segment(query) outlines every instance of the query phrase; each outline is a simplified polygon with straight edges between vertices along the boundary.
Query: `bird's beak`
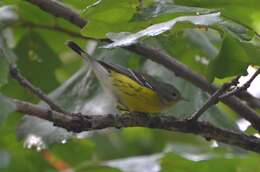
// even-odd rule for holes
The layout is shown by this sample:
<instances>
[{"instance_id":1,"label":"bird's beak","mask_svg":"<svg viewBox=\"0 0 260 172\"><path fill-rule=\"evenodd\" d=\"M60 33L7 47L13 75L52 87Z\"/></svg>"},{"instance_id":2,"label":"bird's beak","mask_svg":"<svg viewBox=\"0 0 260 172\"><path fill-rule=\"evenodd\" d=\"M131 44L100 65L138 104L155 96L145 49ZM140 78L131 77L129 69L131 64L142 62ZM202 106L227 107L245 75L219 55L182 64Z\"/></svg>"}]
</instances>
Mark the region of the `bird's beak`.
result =
<instances>
[{"instance_id":1,"label":"bird's beak","mask_svg":"<svg viewBox=\"0 0 260 172\"><path fill-rule=\"evenodd\" d=\"M188 102L190 102L190 100L184 97L181 97L180 100Z\"/></svg>"}]
</instances>

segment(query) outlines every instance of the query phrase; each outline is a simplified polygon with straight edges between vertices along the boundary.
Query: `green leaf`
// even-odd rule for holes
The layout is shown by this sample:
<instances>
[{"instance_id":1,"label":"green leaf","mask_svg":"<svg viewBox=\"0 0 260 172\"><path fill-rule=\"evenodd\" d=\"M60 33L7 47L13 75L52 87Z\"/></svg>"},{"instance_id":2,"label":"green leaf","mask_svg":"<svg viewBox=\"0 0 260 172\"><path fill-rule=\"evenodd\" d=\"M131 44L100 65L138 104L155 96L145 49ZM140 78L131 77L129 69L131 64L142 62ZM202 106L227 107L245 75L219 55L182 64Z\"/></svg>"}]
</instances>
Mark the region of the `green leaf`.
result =
<instances>
[{"instance_id":1,"label":"green leaf","mask_svg":"<svg viewBox=\"0 0 260 172\"><path fill-rule=\"evenodd\" d=\"M217 9L221 11L223 15L224 16L237 22L250 27L258 31L259 32L260 31L257 25L260 14L259 12L260 8L260 1L256 0L246 0L248 1L240 0L234 0L230 1L222 0L216 0L212 1L208 0L176 0L175 3L179 5L183 5L197 7L206 8Z\"/></svg>"},{"instance_id":2,"label":"green leaf","mask_svg":"<svg viewBox=\"0 0 260 172\"><path fill-rule=\"evenodd\" d=\"M58 87L58 82L55 76L55 69L59 67L61 64L60 60L58 56L49 45L44 41L40 35L35 32L29 32L23 36L23 37L19 42L15 48L15 52L19 55L19 59L17 63L20 70L23 75L29 80L37 86L41 88L46 92L53 90L57 85Z\"/></svg>"},{"instance_id":3,"label":"green leaf","mask_svg":"<svg viewBox=\"0 0 260 172\"><path fill-rule=\"evenodd\" d=\"M161 168L160 172L169 172L173 171L184 172L188 171L199 172L207 172L212 171L210 172L226 171L233 172L237 171L238 168L240 172L259 171L260 169L258 164L259 160L259 155L253 154L249 154L245 156L236 156L228 159L224 157L215 158L210 160L197 162L190 161L182 158L177 155L172 153L167 153L161 160Z\"/></svg>"},{"instance_id":4,"label":"green leaf","mask_svg":"<svg viewBox=\"0 0 260 172\"><path fill-rule=\"evenodd\" d=\"M5 119L6 119L9 114L15 110L15 106L9 99L4 96L0 94L0 110L1 108L0 113L0 124L2 124Z\"/></svg>"},{"instance_id":5,"label":"green leaf","mask_svg":"<svg viewBox=\"0 0 260 172\"><path fill-rule=\"evenodd\" d=\"M206 76L207 74L207 66L210 60L212 60L218 53L218 46L221 45L221 40L217 33L209 31L208 32L204 32L197 29L188 29L176 33L174 32L166 33L161 35L157 37L157 39L164 50L179 61L185 64L191 68L191 69L196 71Z\"/></svg>"},{"instance_id":6,"label":"green leaf","mask_svg":"<svg viewBox=\"0 0 260 172\"><path fill-rule=\"evenodd\" d=\"M78 9L81 10L88 6L90 6L94 4L99 2L101 0L89 0L85 1L73 0L63 0L63 3L67 4L65 5L73 6L73 7Z\"/></svg>"},{"instance_id":7,"label":"green leaf","mask_svg":"<svg viewBox=\"0 0 260 172\"><path fill-rule=\"evenodd\" d=\"M154 18L154 19L158 18L162 18L167 16L171 16L172 14L177 14L178 15L184 14L188 15L195 14L204 14L213 12L215 11L210 9L204 8L191 7L185 6L177 5L171 2L164 3L166 2L164 1L157 1L157 2L148 7L143 10L140 10L136 17L135 18L139 19L146 20Z\"/></svg>"},{"instance_id":8,"label":"green leaf","mask_svg":"<svg viewBox=\"0 0 260 172\"><path fill-rule=\"evenodd\" d=\"M87 6L83 11L81 15L82 15L82 17L88 20L88 22L86 26L82 29L81 33L86 36L99 39L102 38L106 38L106 33L112 32L133 31L137 31L136 28L141 28L144 24L144 22L129 22L132 18L136 11L136 7L137 7L139 3L138 0L132 0L128 1L122 0L107 0L105 1L96 1L92 4Z\"/></svg>"},{"instance_id":9,"label":"green leaf","mask_svg":"<svg viewBox=\"0 0 260 172\"><path fill-rule=\"evenodd\" d=\"M90 21L97 21L107 23L117 23L126 22L130 20L133 16L136 11L136 8L139 3L138 0L127 0L129 1L121 0L108 0L104 1L100 0L102 1L97 1L91 5L87 6L83 11L81 14L82 17Z\"/></svg>"},{"instance_id":10,"label":"green leaf","mask_svg":"<svg viewBox=\"0 0 260 172\"><path fill-rule=\"evenodd\" d=\"M177 17L168 21L155 24L148 27L135 33L124 36L114 40L114 42L104 46L102 47L107 48L113 48L123 46L128 46L135 43L140 39L144 37L150 37L159 35L165 32L170 30L176 26L176 23L181 22L185 22L185 23L189 22L195 25L211 25L219 23L222 19L220 17L220 13L217 12L215 13L201 15L197 15L183 16Z\"/></svg>"},{"instance_id":11,"label":"green leaf","mask_svg":"<svg viewBox=\"0 0 260 172\"><path fill-rule=\"evenodd\" d=\"M9 71L9 65L7 61L4 57L0 55L0 87L7 83L8 82L8 78L7 80L8 77Z\"/></svg>"},{"instance_id":12,"label":"green leaf","mask_svg":"<svg viewBox=\"0 0 260 172\"><path fill-rule=\"evenodd\" d=\"M226 31L232 33L236 36L242 40L247 41L249 41L253 39L256 34L254 30L249 29L246 27L240 24L235 22L236 21L226 20L222 22L219 26L215 26L215 27L217 30L220 25L220 33L222 33Z\"/></svg>"},{"instance_id":13,"label":"green leaf","mask_svg":"<svg viewBox=\"0 0 260 172\"><path fill-rule=\"evenodd\" d=\"M97 166L93 165L91 165L86 167L85 167L78 170L75 172L84 172L88 171L95 172L121 172L119 169L106 166L96 165Z\"/></svg>"},{"instance_id":14,"label":"green leaf","mask_svg":"<svg viewBox=\"0 0 260 172\"><path fill-rule=\"evenodd\" d=\"M222 46L218 55L215 59L210 62L208 69L208 78L211 82L215 77L219 78L223 78L236 75L245 73L246 71L247 66L250 64L260 65L260 48L248 42L240 42L235 38L228 34L226 34L223 41Z\"/></svg>"},{"instance_id":15,"label":"green leaf","mask_svg":"<svg viewBox=\"0 0 260 172\"><path fill-rule=\"evenodd\" d=\"M63 142L63 144L59 144L53 145L50 149L49 147L49 151L51 151L54 156L62 158L62 160L63 160L72 166L76 166L79 164L86 162L87 160L91 160L92 157L95 150L95 145L92 140L87 139L75 140L77 139L73 139L68 141ZM71 159L72 151L74 155L78 155L72 158Z\"/></svg>"}]
</instances>

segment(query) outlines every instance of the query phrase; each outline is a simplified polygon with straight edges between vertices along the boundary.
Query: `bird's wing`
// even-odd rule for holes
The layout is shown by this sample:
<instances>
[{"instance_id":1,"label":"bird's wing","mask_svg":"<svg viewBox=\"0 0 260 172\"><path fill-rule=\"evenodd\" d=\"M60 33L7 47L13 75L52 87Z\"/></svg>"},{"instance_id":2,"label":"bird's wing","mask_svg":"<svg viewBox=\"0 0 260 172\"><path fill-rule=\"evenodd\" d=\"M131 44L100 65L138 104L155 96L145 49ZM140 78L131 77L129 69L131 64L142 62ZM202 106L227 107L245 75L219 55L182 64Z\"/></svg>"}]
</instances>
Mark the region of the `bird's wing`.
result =
<instances>
[{"instance_id":1,"label":"bird's wing","mask_svg":"<svg viewBox=\"0 0 260 172\"><path fill-rule=\"evenodd\" d=\"M106 69L110 72L111 70L114 71L118 72L127 76L141 85L150 89L154 90L154 88L147 78L148 77L152 77L144 74L142 74L128 68L121 66L117 64L113 64L111 63L98 60L99 63Z\"/></svg>"}]
</instances>

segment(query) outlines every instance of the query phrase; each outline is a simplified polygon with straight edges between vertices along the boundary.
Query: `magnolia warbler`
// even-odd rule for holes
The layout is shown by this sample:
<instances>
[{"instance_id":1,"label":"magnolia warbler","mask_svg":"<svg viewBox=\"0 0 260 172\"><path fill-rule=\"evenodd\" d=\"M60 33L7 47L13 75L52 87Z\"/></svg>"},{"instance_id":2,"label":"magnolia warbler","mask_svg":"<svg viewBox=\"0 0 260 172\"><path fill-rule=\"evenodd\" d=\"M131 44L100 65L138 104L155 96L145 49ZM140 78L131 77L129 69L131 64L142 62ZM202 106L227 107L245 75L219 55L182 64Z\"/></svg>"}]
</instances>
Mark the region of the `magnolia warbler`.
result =
<instances>
[{"instance_id":1,"label":"magnolia warbler","mask_svg":"<svg viewBox=\"0 0 260 172\"><path fill-rule=\"evenodd\" d=\"M116 64L114 64L94 59L79 47L75 42L69 41L68 46L77 53L85 60L89 62L94 72L104 89L108 89L112 94L119 104L125 108L129 111L151 113L160 112L173 105L180 100L184 100L179 92L173 85L157 80L151 76L147 74L139 73L135 71Z\"/></svg>"}]
</instances>

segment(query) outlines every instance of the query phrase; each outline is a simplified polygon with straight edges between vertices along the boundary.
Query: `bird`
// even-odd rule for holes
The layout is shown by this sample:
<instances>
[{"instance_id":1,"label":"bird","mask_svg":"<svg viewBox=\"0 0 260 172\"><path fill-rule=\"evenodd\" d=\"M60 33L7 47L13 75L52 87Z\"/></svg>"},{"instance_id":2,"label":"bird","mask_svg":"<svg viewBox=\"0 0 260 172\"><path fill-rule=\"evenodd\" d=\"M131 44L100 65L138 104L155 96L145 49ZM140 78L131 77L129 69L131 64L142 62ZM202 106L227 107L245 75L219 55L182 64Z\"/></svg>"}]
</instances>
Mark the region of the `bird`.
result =
<instances>
[{"instance_id":1,"label":"bird","mask_svg":"<svg viewBox=\"0 0 260 172\"><path fill-rule=\"evenodd\" d=\"M161 112L176 104L179 100L185 100L181 95L177 88L173 85L159 80L145 73L138 72L134 70L124 67L120 65L100 60L96 60L83 50L76 43L72 41L68 41L67 45L81 57L89 63L97 78L101 84L104 90L108 90L118 103L118 107L123 110L131 112L150 113L156 113Z\"/></svg>"}]
</instances>

